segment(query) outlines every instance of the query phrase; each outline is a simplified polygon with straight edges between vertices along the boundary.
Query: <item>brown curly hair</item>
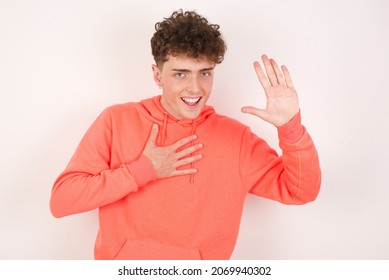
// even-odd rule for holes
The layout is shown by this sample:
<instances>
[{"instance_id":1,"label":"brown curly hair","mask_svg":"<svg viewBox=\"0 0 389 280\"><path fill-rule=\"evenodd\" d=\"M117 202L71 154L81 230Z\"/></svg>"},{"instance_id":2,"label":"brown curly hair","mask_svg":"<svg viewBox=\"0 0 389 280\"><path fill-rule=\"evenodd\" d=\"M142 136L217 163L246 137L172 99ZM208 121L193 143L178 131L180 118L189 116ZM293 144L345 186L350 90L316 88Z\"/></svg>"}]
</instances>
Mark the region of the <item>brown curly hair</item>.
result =
<instances>
[{"instance_id":1,"label":"brown curly hair","mask_svg":"<svg viewBox=\"0 0 389 280\"><path fill-rule=\"evenodd\" d=\"M185 11L179 10L172 13L172 15L168 18L164 18L164 21L155 24L155 29L156 31L151 39L152 54L157 65L159 66L168 60L168 55L176 56L180 54L186 54L192 58L205 57L216 63L222 63L226 49L226 45L219 30L219 25L215 24L209 24L206 18L202 17L193 11Z\"/></svg>"}]
</instances>

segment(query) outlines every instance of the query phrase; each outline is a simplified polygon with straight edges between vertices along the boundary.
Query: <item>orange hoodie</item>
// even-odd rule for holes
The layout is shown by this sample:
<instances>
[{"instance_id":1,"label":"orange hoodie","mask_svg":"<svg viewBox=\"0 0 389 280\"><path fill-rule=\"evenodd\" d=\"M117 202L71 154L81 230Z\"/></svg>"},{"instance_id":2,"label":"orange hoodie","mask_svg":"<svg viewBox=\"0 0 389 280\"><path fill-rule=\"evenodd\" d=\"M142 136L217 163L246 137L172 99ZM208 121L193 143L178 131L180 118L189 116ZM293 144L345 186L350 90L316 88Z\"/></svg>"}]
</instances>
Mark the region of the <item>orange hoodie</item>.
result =
<instances>
[{"instance_id":1,"label":"orange hoodie","mask_svg":"<svg viewBox=\"0 0 389 280\"><path fill-rule=\"evenodd\" d=\"M321 175L317 153L312 140L301 123L299 112L288 124L278 128L279 140L283 155L279 156L263 140L252 133L248 127L230 118L216 114L211 106L206 106L196 120L176 120L165 112L160 104L160 96L139 102L117 105L107 108L97 119L86 133L66 169L54 183L50 203L51 212L56 218L99 208L99 230L95 245L95 259L229 259L236 243L245 196L250 193L287 204L301 204L314 200L319 192ZM201 151L203 158L194 164L199 171L192 177L180 176L158 180L150 160L142 154L154 122L159 125L158 145L166 146L194 133L198 136L196 141L205 145Z\"/></svg>"}]
</instances>

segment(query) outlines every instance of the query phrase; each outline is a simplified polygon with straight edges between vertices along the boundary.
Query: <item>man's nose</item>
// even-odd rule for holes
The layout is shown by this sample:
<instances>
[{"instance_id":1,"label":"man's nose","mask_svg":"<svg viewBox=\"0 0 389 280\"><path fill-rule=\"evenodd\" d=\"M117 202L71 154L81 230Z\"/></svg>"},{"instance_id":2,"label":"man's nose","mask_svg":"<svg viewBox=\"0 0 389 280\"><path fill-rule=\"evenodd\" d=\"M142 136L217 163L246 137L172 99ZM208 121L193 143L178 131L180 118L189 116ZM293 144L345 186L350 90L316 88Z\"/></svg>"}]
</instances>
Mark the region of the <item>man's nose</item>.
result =
<instances>
[{"instance_id":1,"label":"man's nose","mask_svg":"<svg viewBox=\"0 0 389 280\"><path fill-rule=\"evenodd\" d=\"M195 76L190 79L188 87L188 91L192 93L198 93L200 90L200 82L198 77Z\"/></svg>"}]
</instances>

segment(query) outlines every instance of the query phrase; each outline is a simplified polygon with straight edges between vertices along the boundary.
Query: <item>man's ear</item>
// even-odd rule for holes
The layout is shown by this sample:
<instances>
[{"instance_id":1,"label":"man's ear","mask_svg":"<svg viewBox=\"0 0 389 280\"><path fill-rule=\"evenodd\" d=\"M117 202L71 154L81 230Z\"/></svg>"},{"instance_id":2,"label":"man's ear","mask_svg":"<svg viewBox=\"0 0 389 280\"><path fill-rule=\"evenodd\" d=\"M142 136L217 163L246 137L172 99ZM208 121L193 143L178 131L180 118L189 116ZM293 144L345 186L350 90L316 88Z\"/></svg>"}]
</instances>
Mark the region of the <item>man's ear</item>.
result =
<instances>
[{"instance_id":1,"label":"man's ear","mask_svg":"<svg viewBox=\"0 0 389 280\"><path fill-rule=\"evenodd\" d=\"M159 87L161 88L163 87L162 80L161 70L159 69L157 65L153 64L152 67L154 80Z\"/></svg>"}]
</instances>

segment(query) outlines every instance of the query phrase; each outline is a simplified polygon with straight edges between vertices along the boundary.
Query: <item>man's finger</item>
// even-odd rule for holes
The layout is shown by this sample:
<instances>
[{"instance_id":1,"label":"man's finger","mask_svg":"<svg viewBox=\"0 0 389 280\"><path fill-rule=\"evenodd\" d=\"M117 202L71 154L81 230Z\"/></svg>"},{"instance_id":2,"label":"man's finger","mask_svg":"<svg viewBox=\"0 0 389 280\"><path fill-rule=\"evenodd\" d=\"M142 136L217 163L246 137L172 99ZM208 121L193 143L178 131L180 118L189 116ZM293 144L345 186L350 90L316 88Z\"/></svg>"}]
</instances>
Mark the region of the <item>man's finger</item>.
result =
<instances>
[{"instance_id":1,"label":"man's finger","mask_svg":"<svg viewBox=\"0 0 389 280\"><path fill-rule=\"evenodd\" d=\"M197 154L199 155L193 155L195 156L185 158L180 160L175 163L175 167L178 168L178 167L186 165L190 163L195 162L203 158L202 154Z\"/></svg>"},{"instance_id":2,"label":"man's finger","mask_svg":"<svg viewBox=\"0 0 389 280\"><path fill-rule=\"evenodd\" d=\"M265 89L271 86L266 76L263 71L259 62L257 61L255 61L254 64L254 68L256 72L258 78L263 88Z\"/></svg>"},{"instance_id":3,"label":"man's finger","mask_svg":"<svg viewBox=\"0 0 389 280\"><path fill-rule=\"evenodd\" d=\"M200 144L195 145L185 149L181 151L176 154L177 158L180 159L185 157L199 150L203 147L203 144L200 143Z\"/></svg>"},{"instance_id":4,"label":"man's finger","mask_svg":"<svg viewBox=\"0 0 389 280\"><path fill-rule=\"evenodd\" d=\"M196 169L184 169L180 170L177 170L173 171L170 175L170 177L177 176L187 175L196 173L199 171Z\"/></svg>"},{"instance_id":5,"label":"man's finger","mask_svg":"<svg viewBox=\"0 0 389 280\"><path fill-rule=\"evenodd\" d=\"M271 85L275 85L279 83L278 82L277 77L269 59L266 55L262 55L262 57L261 57L264 64L267 76Z\"/></svg>"},{"instance_id":6,"label":"man's finger","mask_svg":"<svg viewBox=\"0 0 389 280\"><path fill-rule=\"evenodd\" d=\"M241 111L244 113L246 113L254 115L262 119L266 120L268 115L268 112L266 110L257 108L250 106L244 106L246 107L242 107Z\"/></svg>"},{"instance_id":7,"label":"man's finger","mask_svg":"<svg viewBox=\"0 0 389 280\"><path fill-rule=\"evenodd\" d=\"M170 146L175 150L175 151L179 149L181 147L192 141L193 141L198 138L197 137L196 135L193 135L189 136L179 140Z\"/></svg>"},{"instance_id":8,"label":"man's finger","mask_svg":"<svg viewBox=\"0 0 389 280\"><path fill-rule=\"evenodd\" d=\"M285 86L285 80L283 74L277 64L274 59L270 59L270 61L276 75L278 83L283 86Z\"/></svg>"},{"instance_id":9,"label":"man's finger","mask_svg":"<svg viewBox=\"0 0 389 280\"><path fill-rule=\"evenodd\" d=\"M294 88L294 86L289 72L286 66L284 65L282 65L281 68L285 78L286 84L289 88Z\"/></svg>"}]
</instances>

